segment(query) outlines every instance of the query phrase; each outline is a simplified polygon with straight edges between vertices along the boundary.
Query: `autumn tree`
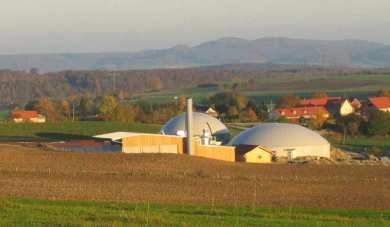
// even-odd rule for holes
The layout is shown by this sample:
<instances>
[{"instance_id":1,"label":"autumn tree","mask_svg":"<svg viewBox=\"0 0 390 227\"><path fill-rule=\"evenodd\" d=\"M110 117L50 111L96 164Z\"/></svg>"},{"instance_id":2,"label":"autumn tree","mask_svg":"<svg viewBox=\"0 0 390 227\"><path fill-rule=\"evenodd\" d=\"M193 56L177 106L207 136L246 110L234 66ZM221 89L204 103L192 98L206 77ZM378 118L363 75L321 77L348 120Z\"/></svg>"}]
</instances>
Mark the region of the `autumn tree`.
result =
<instances>
[{"instance_id":1,"label":"autumn tree","mask_svg":"<svg viewBox=\"0 0 390 227\"><path fill-rule=\"evenodd\" d=\"M227 113L226 114L227 118L232 119L230 120L237 119L239 115L239 111L236 106L232 105L233 106L229 106L228 109Z\"/></svg>"},{"instance_id":2,"label":"autumn tree","mask_svg":"<svg viewBox=\"0 0 390 227\"><path fill-rule=\"evenodd\" d=\"M71 118L71 108L69 102L66 100L62 100L60 103L60 109L62 114L66 120L70 120Z\"/></svg>"},{"instance_id":3,"label":"autumn tree","mask_svg":"<svg viewBox=\"0 0 390 227\"><path fill-rule=\"evenodd\" d=\"M390 113L385 112L377 110L372 110L369 114L369 118L367 122L366 129L368 134L371 135L386 135L390 134Z\"/></svg>"},{"instance_id":4,"label":"autumn tree","mask_svg":"<svg viewBox=\"0 0 390 227\"><path fill-rule=\"evenodd\" d=\"M328 96L329 95L325 92L322 92L321 91L313 93L312 97L315 98L327 98Z\"/></svg>"},{"instance_id":5,"label":"autumn tree","mask_svg":"<svg viewBox=\"0 0 390 227\"><path fill-rule=\"evenodd\" d=\"M315 115L315 117L311 119L310 119L309 123L309 127L313 129L319 130L323 128L324 125L329 117L329 115L327 111L323 109L319 109Z\"/></svg>"},{"instance_id":6,"label":"autumn tree","mask_svg":"<svg viewBox=\"0 0 390 227\"><path fill-rule=\"evenodd\" d=\"M255 112L252 108L247 108L246 110L241 112L239 117L241 122L256 122L258 118Z\"/></svg>"},{"instance_id":7,"label":"autumn tree","mask_svg":"<svg viewBox=\"0 0 390 227\"><path fill-rule=\"evenodd\" d=\"M300 98L295 95L291 94L287 95L281 96L278 105L279 107L283 108L294 107L300 104Z\"/></svg>"},{"instance_id":8,"label":"autumn tree","mask_svg":"<svg viewBox=\"0 0 390 227\"><path fill-rule=\"evenodd\" d=\"M80 99L77 109L80 117L82 118L86 118L91 115L95 113L95 109L96 109L94 102L91 97L86 96L82 96Z\"/></svg>"},{"instance_id":9,"label":"autumn tree","mask_svg":"<svg viewBox=\"0 0 390 227\"><path fill-rule=\"evenodd\" d=\"M178 98L177 102L178 106L178 110L181 112L182 112L186 110L186 104L187 98L185 96L181 96L179 97Z\"/></svg>"},{"instance_id":10,"label":"autumn tree","mask_svg":"<svg viewBox=\"0 0 390 227\"><path fill-rule=\"evenodd\" d=\"M253 110L256 114L258 119L263 121L268 119L269 117L268 109L266 104L263 102L259 102L254 99L250 99L247 105L247 108L249 108Z\"/></svg>"},{"instance_id":11,"label":"autumn tree","mask_svg":"<svg viewBox=\"0 0 390 227\"><path fill-rule=\"evenodd\" d=\"M112 120L122 122L129 123L133 123L137 114L137 110L131 106L124 106L118 105L116 109L116 113Z\"/></svg>"},{"instance_id":12,"label":"autumn tree","mask_svg":"<svg viewBox=\"0 0 390 227\"><path fill-rule=\"evenodd\" d=\"M247 106L248 102L248 99L244 96L237 92L220 92L222 93L218 93L208 99L209 104L213 104L216 108L218 112L223 113L227 113L229 108L234 105L238 112L239 111L243 110Z\"/></svg>"},{"instance_id":13,"label":"autumn tree","mask_svg":"<svg viewBox=\"0 0 390 227\"><path fill-rule=\"evenodd\" d=\"M43 114L49 122L56 122L61 120L61 116L55 104L51 99L47 97L44 97L39 99L37 104L36 109L39 113Z\"/></svg>"},{"instance_id":14,"label":"autumn tree","mask_svg":"<svg viewBox=\"0 0 390 227\"><path fill-rule=\"evenodd\" d=\"M115 120L116 114L117 109L119 104L117 99L115 96L111 95L105 95L99 107L99 111L101 115L104 120Z\"/></svg>"},{"instance_id":15,"label":"autumn tree","mask_svg":"<svg viewBox=\"0 0 390 227\"><path fill-rule=\"evenodd\" d=\"M390 97L390 90L386 90L382 89L378 92L378 96L380 97L385 96L386 97Z\"/></svg>"}]
</instances>

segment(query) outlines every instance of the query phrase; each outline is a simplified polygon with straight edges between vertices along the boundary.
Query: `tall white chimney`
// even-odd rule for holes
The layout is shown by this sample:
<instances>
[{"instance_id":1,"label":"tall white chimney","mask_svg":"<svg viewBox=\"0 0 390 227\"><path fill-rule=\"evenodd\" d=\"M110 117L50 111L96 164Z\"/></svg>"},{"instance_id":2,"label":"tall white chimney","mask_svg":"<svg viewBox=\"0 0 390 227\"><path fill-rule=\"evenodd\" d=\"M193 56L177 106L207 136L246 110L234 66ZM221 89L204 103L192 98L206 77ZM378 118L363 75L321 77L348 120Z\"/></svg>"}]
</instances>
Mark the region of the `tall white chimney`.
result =
<instances>
[{"instance_id":1,"label":"tall white chimney","mask_svg":"<svg viewBox=\"0 0 390 227\"><path fill-rule=\"evenodd\" d=\"M193 102L191 98L188 98L187 101L187 105L186 122L186 126L187 136L186 145L187 153L190 155L194 155L193 146L192 147L193 133Z\"/></svg>"}]
</instances>

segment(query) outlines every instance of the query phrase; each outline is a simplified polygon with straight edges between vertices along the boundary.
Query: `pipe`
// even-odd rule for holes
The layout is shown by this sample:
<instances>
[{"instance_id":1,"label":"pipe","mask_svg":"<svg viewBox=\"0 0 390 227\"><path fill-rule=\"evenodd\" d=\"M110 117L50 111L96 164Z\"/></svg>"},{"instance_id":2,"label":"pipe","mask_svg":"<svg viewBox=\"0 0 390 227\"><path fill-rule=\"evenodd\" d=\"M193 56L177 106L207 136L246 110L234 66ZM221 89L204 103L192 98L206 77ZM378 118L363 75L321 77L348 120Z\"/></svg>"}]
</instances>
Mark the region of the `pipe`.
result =
<instances>
[{"instance_id":1,"label":"pipe","mask_svg":"<svg viewBox=\"0 0 390 227\"><path fill-rule=\"evenodd\" d=\"M191 98L188 98L187 100L187 104L186 123L186 127L187 137L186 144L187 154L192 155L194 155L192 143L193 139L193 102Z\"/></svg>"}]
</instances>

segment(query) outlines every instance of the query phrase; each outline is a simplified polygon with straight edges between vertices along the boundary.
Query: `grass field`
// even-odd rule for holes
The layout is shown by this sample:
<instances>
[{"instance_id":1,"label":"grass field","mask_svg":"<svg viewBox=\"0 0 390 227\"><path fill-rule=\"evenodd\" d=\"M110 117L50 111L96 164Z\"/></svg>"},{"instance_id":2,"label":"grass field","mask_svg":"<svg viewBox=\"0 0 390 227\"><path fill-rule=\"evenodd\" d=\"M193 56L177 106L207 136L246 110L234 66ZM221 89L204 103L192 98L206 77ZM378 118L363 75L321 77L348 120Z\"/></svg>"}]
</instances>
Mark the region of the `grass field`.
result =
<instances>
[{"instance_id":1,"label":"grass field","mask_svg":"<svg viewBox=\"0 0 390 227\"><path fill-rule=\"evenodd\" d=\"M350 210L328 209L265 208L208 206L141 204L135 204L77 201L56 201L25 199L0 199L0 226L14 225L33 226L54 226L58 225L75 226L88 226L93 225L106 226L201 226L321 226L386 226L390 225L390 210Z\"/></svg>"},{"instance_id":2,"label":"grass field","mask_svg":"<svg viewBox=\"0 0 390 227\"><path fill-rule=\"evenodd\" d=\"M0 122L3 121L4 121L8 120L10 111L8 110L1 110L0 113Z\"/></svg>"},{"instance_id":3,"label":"grass field","mask_svg":"<svg viewBox=\"0 0 390 227\"><path fill-rule=\"evenodd\" d=\"M266 101L275 100L282 95L293 93L306 97L310 96L313 92L320 91L326 91L332 95L343 96L351 96L365 98L368 96L374 95L381 89L390 89L390 75L366 75L342 75L336 76L314 75L293 75L289 76L281 75L275 75L271 77L260 77L255 81L260 85L259 89L250 91L243 89L240 91L244 94L250 97ZM198 102L214 94L220 90L216 87L206 88L196 88L188 88L175 91L153 92L148 92L136 94L134 96L136 101L140 99L149 101L155 103L160 103L173 101L175 96L192 96L196 102Z\"/></svg>"},{"instance_id":4,"label":"grass field","mask_svg":"<svg viewBox=\"0 0 390 227\"><path fill-rule=\"evenodd\" d=\"M115 122L73 122L51 123L38 124L28 123L19 124L13 123L4 123L0 124L0 141L44 141L57 140L80 139L90 138L90 136L117 131L145 132L146 133L158 133L161 127L160 125L142 124L136 123L132 124Z\"/></svg>"},{"instance_id":5,"label":"grass field","mask_svg":"<svg viewBox=\"0 0 390 227\"><path fill-rule=\"evenodd\" d=\"M329 136L325 137L334 145L348 150L357 151L369 151L374 147L375 147L381 150L384 155L390 155L390 138L384 137L375 137L357 136L351 137L353 136L347 136L345 143L346 144L342 144L342 141L337 140Z\"/></svg>"}]
</instances>

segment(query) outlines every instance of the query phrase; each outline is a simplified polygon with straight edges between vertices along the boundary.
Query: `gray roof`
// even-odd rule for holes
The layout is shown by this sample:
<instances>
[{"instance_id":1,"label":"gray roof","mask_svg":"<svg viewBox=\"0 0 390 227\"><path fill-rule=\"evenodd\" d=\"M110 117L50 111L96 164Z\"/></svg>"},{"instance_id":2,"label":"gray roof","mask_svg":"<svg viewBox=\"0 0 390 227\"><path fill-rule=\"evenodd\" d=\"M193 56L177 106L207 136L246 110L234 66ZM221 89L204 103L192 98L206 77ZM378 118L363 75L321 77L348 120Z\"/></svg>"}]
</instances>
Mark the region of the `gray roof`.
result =
<instances>
[{"instance_id":1,"label":"gray roof","mask_svg":"<svg viewBox=\"0 0 390 227\"><path fill-rule=\"evenodd\" d=\"M254 127L246 130L241 133L232 139L229 143L231 145L255 145L264 146L269 148L278 147L283 147L314 146L318 146L325 145L329 146L329 142L317 133L311 130L296 124L276 123L264 123Z\"/></svg>"},{"instance_id":2,"label":"gray roof","mask_svg":"<svg viewBox=\"0 0 390 227\"><path fill-rule=\"evenodd\" d=\"M202 136L204 128L208 132L209 132L213 135L224 134L229 133L227 127L219 120L204 113L194 112L193 115L193 132L195 136ZM184 113L169 120L161 129L161 133L169 135L176 135L177 131L181 130L186 131L185 126L186 117Z\"/></svg>"}]
</instances>

